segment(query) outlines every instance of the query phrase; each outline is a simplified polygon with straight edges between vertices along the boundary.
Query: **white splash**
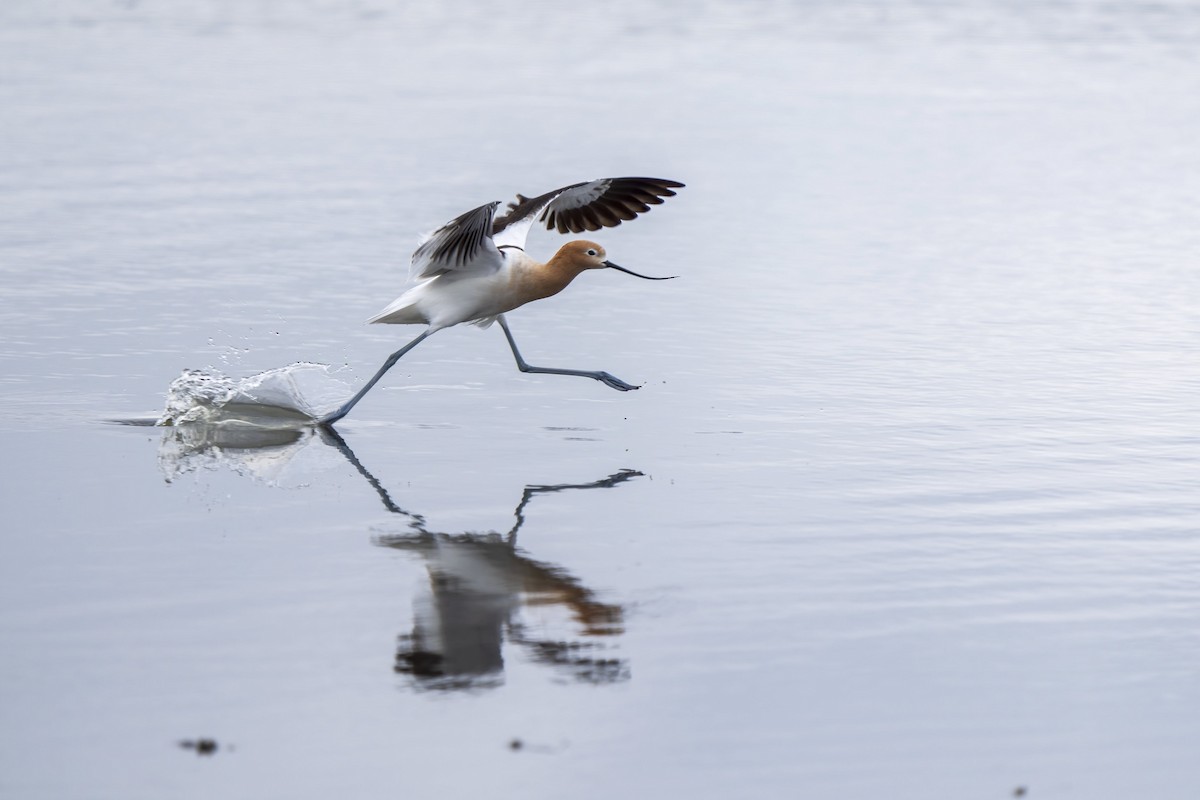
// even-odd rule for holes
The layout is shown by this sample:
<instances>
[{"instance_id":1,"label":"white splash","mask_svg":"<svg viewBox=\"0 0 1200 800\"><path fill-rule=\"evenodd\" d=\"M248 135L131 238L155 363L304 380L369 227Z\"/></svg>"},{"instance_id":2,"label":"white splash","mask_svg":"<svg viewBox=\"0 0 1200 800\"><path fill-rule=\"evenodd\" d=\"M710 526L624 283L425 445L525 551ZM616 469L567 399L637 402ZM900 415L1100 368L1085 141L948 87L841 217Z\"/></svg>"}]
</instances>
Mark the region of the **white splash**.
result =
<instances>
[{"instance_id":1,"label":"white splash","mask_svg":"<svg viewBox=\"0 0 1200 800\"><path fill-rule=\"evenodd\" d=\"M330 375L326 364L297 363L236 380L213 370L186 370L170 385L165 407L157 424L166 427L159 451L159 466L168 482L196 470L226 468L243 475L280 486L294 459L315 437L314 421L340 404L350 392L350 386Z\"/></svg>"},{"instance_id":2,"label":"white splash","mask_svg":"<svg viewBox=\"0 0 1200 800\"><path fill-rule=\"evenodd\" d=\"M215 371L201 370L186 370L170 384L164 410L156 424L163 426L177 426L191 423L222 424L263 429L293 428L310 423L334 408L350 394L350 387L332 376L327 365L301 362L239 379L232 378Z\"/></svg>"}]
</instances>

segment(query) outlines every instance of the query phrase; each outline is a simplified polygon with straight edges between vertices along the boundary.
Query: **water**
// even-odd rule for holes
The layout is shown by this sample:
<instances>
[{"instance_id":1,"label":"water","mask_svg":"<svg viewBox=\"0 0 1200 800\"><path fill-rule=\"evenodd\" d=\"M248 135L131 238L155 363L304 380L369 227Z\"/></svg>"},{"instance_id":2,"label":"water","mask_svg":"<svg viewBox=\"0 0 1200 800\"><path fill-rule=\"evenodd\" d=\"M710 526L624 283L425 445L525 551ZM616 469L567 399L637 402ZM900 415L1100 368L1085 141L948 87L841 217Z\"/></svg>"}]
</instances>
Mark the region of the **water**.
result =
<instances>
[{"instance_id":1,"label":"water","mask_svg":"<svg viewBox=\"0 0 1200 800\"><path fill-rule=\"evenodd\" d=\"M0 797L525 796L1005 797L1194 798L1200 788L1191 747L1200 733L1197 433L1200 162L1200 5L1193 3L617 3L564 15L542 6L351 3L7 3L0 12L0 404L5 450L0 608ZM606 370L644 388L620 394L589 380L518 373L499 330L443 330L409 354L331 435L300 424L288 412L241 405L237 417L158 428L172 381L194 369L232 388L298 362L332 365L325 379L356 387L415 329L362 324L401 290L416 237L469 207L598 175L655 174L689 186L643 218L597 237L618 264L680 280L652 284L616 274L585 275L562 295L511 315L514 333L532 364ZM530 250L547 255L560 240L541 233Z\"/></svg>"}]
</instances>

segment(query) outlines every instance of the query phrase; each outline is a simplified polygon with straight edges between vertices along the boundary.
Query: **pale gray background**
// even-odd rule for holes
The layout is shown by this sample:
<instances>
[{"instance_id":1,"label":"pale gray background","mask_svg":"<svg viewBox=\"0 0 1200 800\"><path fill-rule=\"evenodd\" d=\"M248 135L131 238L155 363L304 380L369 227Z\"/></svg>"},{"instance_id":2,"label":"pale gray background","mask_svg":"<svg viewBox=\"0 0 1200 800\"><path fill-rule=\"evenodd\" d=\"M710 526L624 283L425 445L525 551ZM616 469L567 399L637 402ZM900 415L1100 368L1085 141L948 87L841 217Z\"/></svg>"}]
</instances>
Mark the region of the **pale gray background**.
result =
<instances>
[{"instance_id":1,"label":"pale gray background","mask_svg":"<svg viewBox=\"0 0 1200 800\"><path fill-rule=\"evenodd\" d=\"M1005 798L1024 785L1032 798L1200 797L1199 413L1200 5L1194 2L615 2L598 4L12 1L0 6L0 422L4 445L0 549L0 796L17 798L654 797ZM108 422L152 419L183 368L213 367L236 377L302 360L329 363L354 384L417 330L361 324L400 291L415 236L480 203L621 173L685 180L689 188L639 221L598 236L618 264L680 280L651 284L617 274L586 274L562 296L510 316L530 362L608 371L645 388L623 395L592 381L517 373L498 330L450 329L417 348L340 428L355 456L401 508L424 515L430 532L508 531L525 485L586 484L629 467L645 474L610 488L539 494L526 506L520 553L566 572L624 615L624 633L590 638L558 607L521 605L512 615L542 639L596 643L627 670L626 679L592 684L508 641L502 669L471 690L432 689L392 669L398 641L428 609L430 556L379 544L410 529L339 450L308 434L283 451L196 450L158 430ZM211 735L222 749L203 759L175 742ZM542 233L530 249L547 256L561 240Z\"/></svg>"}]
</instances>

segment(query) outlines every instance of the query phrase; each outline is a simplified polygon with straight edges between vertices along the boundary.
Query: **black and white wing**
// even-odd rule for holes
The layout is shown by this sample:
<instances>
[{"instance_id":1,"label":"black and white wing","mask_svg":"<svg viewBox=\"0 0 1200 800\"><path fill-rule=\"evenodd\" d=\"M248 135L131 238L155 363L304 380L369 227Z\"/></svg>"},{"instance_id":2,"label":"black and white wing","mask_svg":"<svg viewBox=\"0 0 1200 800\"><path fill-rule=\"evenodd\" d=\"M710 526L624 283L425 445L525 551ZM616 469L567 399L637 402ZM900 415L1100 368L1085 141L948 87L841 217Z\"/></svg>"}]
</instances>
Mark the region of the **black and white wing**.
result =
<instances>
[{"instance_id":1,"label":"black and white wing","mask_svg":"<svg viewBox=\"0 0 1200 800\"><path fill-rule=\"evenodd\" d=\"M492 273L502 265L503 258L492 239L493 218L500 202L492 202L467 212L442 226L423 241L413 253L410 275L415 281L430 278L452 271Z\"/></svg>"},{"instance_id":2,"label":"black and white wing","mask_svg":"<svg viewBox=\"0 0 1200 800\"><path fill-rule=\"evenodd\" d=\"M497 247L512 246L523 248L529 231L535 221L544 223L547 229L561 233L591 231L620 225L622 221L631 220L677 193L672 190L685 185L674 180L640 177L620 177L599 179L567 186L530 199L519 194L515 202L509 203L505 213L494 220L491 233Z\"/></svg>"}]
</instances>

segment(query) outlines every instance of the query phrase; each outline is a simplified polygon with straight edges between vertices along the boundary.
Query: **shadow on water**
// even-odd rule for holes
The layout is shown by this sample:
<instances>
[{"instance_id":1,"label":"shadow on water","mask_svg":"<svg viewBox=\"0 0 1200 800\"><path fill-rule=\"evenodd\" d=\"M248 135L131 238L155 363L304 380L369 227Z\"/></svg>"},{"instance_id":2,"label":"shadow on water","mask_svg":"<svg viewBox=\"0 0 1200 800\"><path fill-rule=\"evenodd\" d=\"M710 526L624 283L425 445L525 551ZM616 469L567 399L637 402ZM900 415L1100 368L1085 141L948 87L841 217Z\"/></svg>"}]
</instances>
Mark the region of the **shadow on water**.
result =
<instances>
[{"instance_id":1,"label":"shadow on water","mask_svg":"<svg viewBox=\"0 0 1200 800\"><path fill-rule=\"evenodd\" d=\"M164 428L158 460L167 482L195 469L222 466L249 477L270 481L302 450L316 440L336 450L375 491L387 511L406 518L409 533L374 536L375 545L420 555L429 571L429 585L415 600L413 632L400 635L394 671L411 677L415 689L446 691L489 688L503 684L505 643L518 646L530 661L551 667L572 681L606 685L630 679L628 661L610 656L605 638L623 634L623 607L599 601L595 593L563 567L534 559L518 547L517 538L531 504L539 496L567 491L613 488L644 473L625 468L593 482L526 485L513 511L513 521L506 531L448 532L431 530L425 516L400 506L336 430L283 424L276 428L259 424L231 425L227 415L220 424L190 423ZM567 611L577 629L577 639L561 639L535 635L519 619L524 608Z\"/></svg>"}]
</instances>

